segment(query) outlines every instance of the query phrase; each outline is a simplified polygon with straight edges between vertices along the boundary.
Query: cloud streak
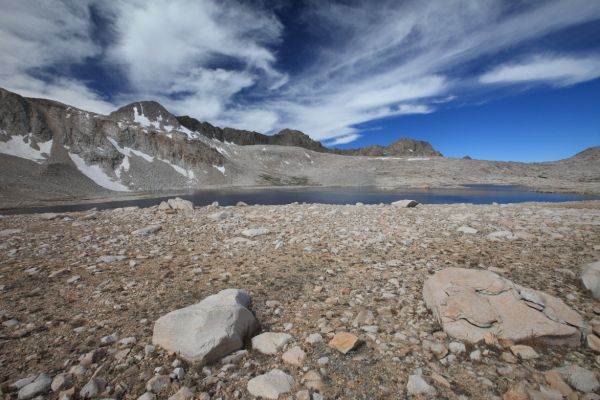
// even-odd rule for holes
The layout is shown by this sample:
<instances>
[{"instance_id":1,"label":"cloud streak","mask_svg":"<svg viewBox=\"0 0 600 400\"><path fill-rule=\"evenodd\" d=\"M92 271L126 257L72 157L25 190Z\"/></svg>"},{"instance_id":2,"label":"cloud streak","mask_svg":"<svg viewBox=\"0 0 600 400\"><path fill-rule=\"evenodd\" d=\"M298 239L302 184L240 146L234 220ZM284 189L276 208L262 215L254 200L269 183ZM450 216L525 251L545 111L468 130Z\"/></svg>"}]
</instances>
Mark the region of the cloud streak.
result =
<instances>
[{"instance_id":1,"label":"cloud streak","mask_svg":"<svg viewBox=\"0 0 600 400\"><path fill-rule=\"evenodd\" d=\"M28 96L48 97L105 114L119 105L142 99L158 100L175 114L187 114L216 124L270 132L286 127L303 130L314 138L341 145L361 134L356 125L377 119L433 112L464 96L495 85L538 83L564 86L599 78L599 54L557 54L552 48L528 55L527 44L552 33L600 18L600 3L586 0L554 0L521 4L518 8L493 0L391 1L378 2L377 8L366 2L306 2L295 16L307 44L297 49L303 56L301 64L292 69L283 55L289 33L276 11L261 2L202 0L147 1L51 0L37 3L17 0L5 0L0 18L0 85ZM121 77L123 84L116 92L99 94L96 82L81 79L71 71L74 66L85 67L91 59ZM100 42L94 30L99 28L92 12L99 13L106 22L101 26L107 39ZM475 63L483 65L482 72L468 69Z\"/></svg>"}]
</instances>

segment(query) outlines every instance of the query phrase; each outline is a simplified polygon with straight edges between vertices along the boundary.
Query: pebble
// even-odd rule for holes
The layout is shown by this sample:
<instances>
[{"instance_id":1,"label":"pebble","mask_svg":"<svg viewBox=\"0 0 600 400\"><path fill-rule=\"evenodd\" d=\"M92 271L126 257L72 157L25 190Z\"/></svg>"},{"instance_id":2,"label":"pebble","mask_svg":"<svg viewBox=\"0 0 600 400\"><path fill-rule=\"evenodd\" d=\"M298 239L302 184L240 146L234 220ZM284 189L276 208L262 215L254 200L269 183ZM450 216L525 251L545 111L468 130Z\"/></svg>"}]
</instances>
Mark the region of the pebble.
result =
<instances>
[{"instance_id":1,"label":"pebble","mask_svg":"<svg viewBox=\"0 0 600 400\"><path fill-rule=\"evenodd\" d=\"M271 355L276 354L280 350L292 339L291 335L286 333L270 332L266 332L252 338L252 348L262 353Z\"/></svg>"},{"instance_id":2,"label":"pebble","mask_svg":"<svg viewBox=\"0 0 600 400\"><path fill-rule=\"evenodd\" d=\"M274 369L264 374L256 377L249 380L247 386L248 391L254 396L269 399L277 400L281 395L289 392L294 384L294 379L289 375L279 369Z\"/></svg>"},{"instance_id":3,"label":"pebble","mask_svg":"<svg viewBox=\"0 0 600 400\"><path fill-rule=\"evenodd\" d=\"M408 381L406 388L409 395L434 395L438 392L434 387L430 385L419 375L410 375Z\"/></svg>"},{"instance_id":4,"label":"pebble","mask_svg":"<svg viewBox=\"0 0 600 400\"><path fill-rule=\"evenodd\" d=\"M337 332L328 345L333 348L344 354L346 354L350 351L357 347L359 342L358 337L350 333L346 332Z\"/></svg>"},{"instance_id":5,"label":"pebble","mask_svg":"<svg viewBox=\"0 0 600 400\"><path fill-rule=\"evenodd\" d=\"M282 359L285 363L293 365L298 367L302 367L306 358L306 354L299 346L295 346L283 353Z\"/></svg>"}]
</instances>

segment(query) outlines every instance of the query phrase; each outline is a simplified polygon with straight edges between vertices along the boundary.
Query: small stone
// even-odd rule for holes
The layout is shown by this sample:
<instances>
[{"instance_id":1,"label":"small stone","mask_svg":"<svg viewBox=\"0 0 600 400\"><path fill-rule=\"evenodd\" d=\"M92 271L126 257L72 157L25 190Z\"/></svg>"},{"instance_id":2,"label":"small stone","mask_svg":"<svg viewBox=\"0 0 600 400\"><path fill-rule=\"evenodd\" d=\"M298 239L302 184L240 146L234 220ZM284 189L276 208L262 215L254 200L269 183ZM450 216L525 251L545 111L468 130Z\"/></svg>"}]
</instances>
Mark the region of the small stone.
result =
<instances>
[{"instance_id":1,"label":"small stone","mask_svg":"<svg viewBox=\"0 0 600 400\"><path fill-rule=\"evenodd\" d=\"M171 382L170 377L166 375L156 375L149 380L146 385L146 390L153 393L158 394L170 386Z\"/></svg>"},{"instance_id":2,"label":"small stone","mask_svg":"<svg viewBox=\"0 0 600 400\"><path fill-rule=\"evenodd\" d=\"M296 393L296 400L311 400L310 392L307 390L301 390Z\"/></svg>"},{"instance_id":3,"label":"small stone","mask_svg":"<svg viewBox=\"0 0 600 400\"><path fill-rule=\"evenodd\" d=\"M144 236L155 233L161 230L162 229L162 225L152 225L134 231L133 230L132 235L139 236Z\"/></svg>"},{"instance_id":4,"label":"small stone","mask_svg":"<svg viewBox=\"0 0 600 400\"><path fill-rule=\"evenodd\" d=\"M115 343L118 339L118 335L117 333L113 333L113 334L105 336L100 339L101 344L105 345L109 345Z\"/></svg>"},{"instance_id":5,"label":"small stone","mask_svg":"<svg viewBox=\"0 0 600 400\"><path fill-rule=\"evenodd\" d=\"M62 373L63 374L56 375L51 384L51 388L53 392L63 391L70 388L74 382L74 378L72 374Z\"/></svg>"},{"instance_id":6,"label":"small stone","mask_svg":"<svg viewBox=\"0 0 600 400\"><path fill-rule=\"evenodd\" d=\"M285 346L292 338L292 336L286 333L270 332L266 332L252 338L252 348L264 354L268 354L270 355L275 354Z\"/></svg>"},{"instance_id":7,"label":"small stone","mask_svg":"<svg viewBox=\"0 0 600 400\"><path fill-rule=\"evenodd\" d=\"M350 333L346 332L338 332L329 343L328 345L333 348L344 354L346 354L350 351L357 347L359 342L358 337Z\"/></svg>"},{"instance_id":8,"label":"small stone","mask_svg":"<svg viewBox=\"0 0 600 400\"><path fill-rule=\"evenodd\" d=\"M149 392L145 392L145 393L140 396L139 396L137 400L156 400L157 397L156 394Z\"/></svg>"},{"instance_id":9,"label":"small stone","mask_svg":"<svg viewBox=\"0 0 600 400\"><path fill-rule=\"evenodd\" d=\"M524 345L515 345L510 347L511 352L516 356L524 360L527 360L539 358L539 355L532 347Z\"/></svg>"},{"instance_id":10,"label":"small stone","mask_svg":"<svg viewBox=\"0 0 600 400\"><path fill-rule=\"evenodd\" d=\"M34 382L38 375L30 375L30 376L18 380L9 385L9 387L18 390L31 383Z\"/></svg>"},{"instance_id":11,"label":"small stone","mask_svg":"<svg viewBox=\"0 0 600 400\"><path fill-rule=\"evenodd\" d=\"M270 233L269 229L263 228L256 228L252 229L248 229L241 231L241 235L252 238L253 237L265 235Z\"/></svg>"},{"instance_id":12,"label":"small stone","mask_svg":"<svg viewBox=\"0 0 600 400\"><path fill-rule=\"evenodd\" d=\"M176 393L170 397L169 396L169 400L189 400L193 398L194 394L191 390L191 389L185 386L182 386Z\"/></svg>"},{"instance_id":13,"label":"small stone","mask_svg":"<svg viewBox=\"0 0 600 400\"><path fill-rule=\"evenodd\" d=\"M430 385L423 379L421 375L410 375L408 381L406 388L409 395L435 395L437 391L434 387Z\"/></svg>"},{"instance_id":14,"label":"small stone","mask_svg":"<svg viewBox=\"0 0 600 400\"><path fill-rule=\"evenodd\" d=\"M302 367L304 363L306 357L306 353L298 346L296 346L283 353L282 358L284 362L298 367Z\"/></svg>"},{"instance_id":15,"label":"small stone","mask_svg":"<svg viewBox=\"0 0 600 400\"><path fill-rule=\"evenodd\" d=\"M448 346L449 349L451 353L455 354L459 354L465 352L466 352L466 348L463 342L450 342Z\"/></svg>"},{"instance_id":16,"label":"small stone","mask_svg":"<svg viewBox=\"0 0 600 400\"><path fill-rule=\"evenodd\" d=\"M481 351L478 349L473 351L469 354L469 358L474 361L478 361L481 360Z\"/></svg>"},{"instance_id":17,"label":"small stone","mask_svg":"<svg viewBox=\"0 0 600 400\"><path fill-rule=\"evenodd\" d=\"M90 399L96 397L103 389L104 383L96 378L92 378L83 386L79 393L79 398L84 399Z\"/></svg>"},{"instance_id":18,"label":"small stone","mask_svg":"<svg viewBox=\"0 0 600 400\"><path fill-rule=\"evenodd\" d=\"M500 356L501 360L508 363L514 364L518 362L518 359L512 354L508 352L503 352Z\"/></svg>"},{"instance_id":19,"label":"small stone","mask_svg":"<svg viewBox=\"0 0 600 400\"><path fill-rule=\"evenodd\" d=\"M184 379L185 375L185 372L184 368L180 367L174 369L171 375L172 378L180 381Z\"/></svg>"},{"instance_id":20,"label":"small stone","mask_svg":"<svg viewBox=\"0 0 600 400\"><path fill-rule=\"evenodd\" d=\"M294 383L294 379L279 369L274 369L266 373L258 376L250 380L247 385L247 389L253 396L266 398L267 399L277 400L279 396L290 391Z\"/></svg>"},{"instance_id":21,"label":"small stone","mask_svg":"<svg viewBox=\"0 0 600 400\"><path fill-rule=\"evenodd\" d=\"M508 391L503 395L503 400L529 400L529 396L527 391L527 387L525 382L520 382L510 387Z\"/></svg>"},{"instance_id":22,"label":"small stone","mask_svg":"<svg viewBox=\"0 0 600 400\"><path fill-rule=\"evenodd\" d=\"M597 336L593 334L589 334L588 333L586 342L588 347L597 353L600 353L600 337Z\"/></svg>"},{"instance_id":23,"label":"small stone","mask_svg":"<svg viewBox=\"0 0 600 400\"><path fill-rule=\"evenodd\" d=\"M303 378L305 386L309 389L317 390L322 391L325 389L323 381L321 376L318 372L314 370L310 370L304 374Z\"/></svg>"},{"instance_id":24,"label":"small stone","mask_svg":"<svg viewBox=\"0 0 600 400\"><path fill-rule=\"evenodd\" d=\"M310 334L306 339L306 342L312 345L319 343L323 341L323 337L318 333L312 333L314 334Z\"/></svg>"},{"instance_id":25,"label":"small stone","mask_svg":"<svg viewBox=\"0 0 600 400\"><path fill-rule=\"evenodd\" d=\"M456 230L459 232L467 234L476 234L478 231L475 229L471 227L467 226L461 226Z\"/></svg>"},{"instance_id":26,"label":"small stone","mask_svg":"<svg viewBox=\"0 0 600 400\"><path fill-rule=\"evenodd\" d=\"M322 357L318 359L317 362L320 366L324 366L328 364L329 364L329 357Z\"/></svg>"}]
</instances>

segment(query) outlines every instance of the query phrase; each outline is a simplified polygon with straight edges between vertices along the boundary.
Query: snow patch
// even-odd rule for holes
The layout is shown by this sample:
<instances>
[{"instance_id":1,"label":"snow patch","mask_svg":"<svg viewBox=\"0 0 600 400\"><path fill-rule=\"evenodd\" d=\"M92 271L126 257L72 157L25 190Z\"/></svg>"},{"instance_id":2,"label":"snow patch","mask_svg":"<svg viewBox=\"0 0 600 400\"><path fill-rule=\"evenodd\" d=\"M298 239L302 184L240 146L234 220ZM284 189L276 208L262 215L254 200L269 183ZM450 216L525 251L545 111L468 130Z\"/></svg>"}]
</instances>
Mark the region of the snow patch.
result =
<instances>
[{"instance_id":1,"label":"snow patch","mask_svg":"<svg viewBox=\"0 0 600 400\"><path fill-rule=\"evenodd\" d=\"M131 154L144 158L145 160L149 162L153 162L155 158L151 156L138 150L133 149L128 147L120 147L118 143L113 138L107 137L108 140L119 152L127 157L131 157Z\"/></svg>"},{"instance_id":2,"label":"snow patch","mask_svg":"<svg viewBox=\"0 0 600 400\"><path fill-rule=\"evenodd\" d=\"M119 182L115 181L109 176L106 173L99 165L90 165L86 164L85 160L77 154L71 153L69 152L68 154L78 169L85 175L89 178L93 180L96 184L100 186L110 190L123 192L131 190Z\"/></svg>"},{"instance_id":3,"label":"snow patch","mask_svg":"<svg viewBox=\"0 0 600 400\"><path fill-rule=\"evenodd\" d=\"M221 166L213 165L213 167L219 171L224 175L225 175L225 166Z\"/></svg>"},{"instance_id":4,"label":"snow patch","mask_svg":"<svg viewBox=\"0 0 600 400\"><path fill-rule=\"evenodd\" d=\"M37 150L31 147L31 134L24 136L13 135L7 142L0 141L0 153L6 154L30 160L38 163L42 163L47 160L47 158L50 154L53 141L51 141L36 143L41 150ZM24 141L28 138L28 142ZM42 155L46 153L46 156Z\"/></svg>"}]
</instances>

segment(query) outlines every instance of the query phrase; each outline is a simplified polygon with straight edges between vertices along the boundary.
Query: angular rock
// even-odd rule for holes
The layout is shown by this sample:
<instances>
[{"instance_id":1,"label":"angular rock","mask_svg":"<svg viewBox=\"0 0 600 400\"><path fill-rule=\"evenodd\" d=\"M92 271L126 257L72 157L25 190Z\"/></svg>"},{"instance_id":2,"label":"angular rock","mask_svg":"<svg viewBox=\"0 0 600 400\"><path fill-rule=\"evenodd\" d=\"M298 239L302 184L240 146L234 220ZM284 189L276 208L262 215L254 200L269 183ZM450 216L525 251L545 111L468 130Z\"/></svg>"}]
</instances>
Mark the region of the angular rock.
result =
<instances>
[{"instance_id":1,"label":"angular rock","mask_svg":"<svg viewBox=\"0 0 600 400\"><path fill-rule=\"evenodd\" d=\"M58 375L53 379L51 384L51 388L53 392L59 392L67 389L71 387L74 383L74 377L72 374L64 373Z\"/></svg>"},{"instance_id":2,"label":"angular rock","mask_svg":"<svg viewBox=\"0 0 600 400\"><path fill-rule=\"evenodd\" d=\"M511 352L516 356L521 358L523 360L527 360L539 358L539 355L532 347L524 345L514 345L510 347Z\"/></svg>"},{"instance_id":3,"label":"angular rock","mask_svg":"<svg viewBox=\"0 0 600 400\"><path fill-rule=\"evenodd\" d=\"M250 295L240 289L227 289L208 297L198 303L188 307L173 311L158 319L154 325L153 344L158 345L171 352L178 353L184 359L192 363L203 365L242 348L244 339L258 329L258 323L254 315L249 309L251 301Z\"/></svg>"},{"instance_id":4,"label":"angular rock","mask_svg":"<svg viewBox=\"0 0 600 400\"><path fill-rule=\"evenodd\" d=\"M254 228L252 229L247 229L242 231L241 233L243 236L250 237L254 237L269 234L270 232L268 229L264 228Z\"/></svg>"},{"instance_id":5,"label":"angular rock","mask_svg":"<svg viewBox=\"0 0 600 400\"><path fill-rule=\"evenodd\" d=\"M588 347L592 350L597 353L600 353L600 337L597 336L593 334L588 334L587 337L586 342Z\"/></svg>"},{"instance_id":6,"label":"angular rock","mask_svg":"<svg viewBox=\"0 0 600 400\"><path fill-rule=\"evenodd\" d=\"M409 395L435 395L437 391L434 387L430 385L419 375L410 375L408 381L406 388Z\"/></svg>"},{"instance_id":7,"label":"angular rock","mask_svg":"<svg viewBox=\"0 0 600 400\"><path fill-rule=\"evenodd\" d=\"M404 200L400 200L392 202L391 205L394 206L402 208L410 208L415 207L419 204L417 201L413 200L406 199Z\"/></svg>"},{"instance_id":8,"label":"angular rock","mask_svg":"<svg viewBox=\"0 0 600 400\"><path fill-rule=\"evenodd\" d=\"M586 393L594 391L600 388L600 383L593 372L576 365L570 365L553 370L560 374L562 378L568 382L570 386L579 391Z\"/></svg>"},{"instance_id":9,"label":"angular rock","mask_svg":"<svg viewBox=\"0 0 600 400\"><path fill-rule=\"evenodd\" d=\"M289 392L294 384L294 379L289 375L278 369L273 369L267 373L256 377L250 380L247 385L248 391L254 396L276 400L281 395Z\"/></svg>"},{"instance_id":10,"label":"angular rock","mask_svg":"<svg viewBox=\"0 0 600 400\"><path fill-rule=\"evenodd\" d=\"M306 359L306 354L298 345L286 351L282 356L282 359L285 363L293 365L298 367L302 367L304 363L305 357Z\"/></svg>"},{"instance_id":11,"label":"angular rock","mask_svg":"<svg viewBox=\"0 0 600 400\"><path fill-rule=\"evenodd\" d=\"M581 279L584 286L590 291L595 299L600 299L600 261L599 261L585 265L582 269Z\"/></svg>"},{"instance_id":12,"label":"angular rock","mask_svg":"<svg viewBox=\"0 0 600 400\"><path fill-rule=\"evenodd\" d=\"M448 268L436 273L425 282L423 289L423 297L426 304L448 335L454 338L471 343L481 342L491 334L498 339L516 342L533 339L548 344L565 344L575 346L579 344L581 334L577 327L583 328L584 324L580 315L559 299L539 291L522 287L490 271L459 268Z\"/></svg>"},{"instance_id":13,"label":"angular rock","mask_svg":"<svg viewBox=\"0 0 600 400\"><path fill-rule=\"evenodd\" d=\"M192 202L187 200L184 200L178 197L176 197L178 198L166 200L170 208L174 210L190 211L194 211L194 206Z\"/></svg>"},{"instance_id":14,"label":"angular rock","mask_svg":"<svg viewBox=\"0 0 600 400\"><path fill-rule=\"evenodd\" d=\"M193 398L194 394L191 390L191 389L185 386L183 386L173 395L169 397L169 400L189 400Z\"/></svg>"},{"instance_id":15,"label":"angular rock","mask_svg":"<svg viewBox=\"0 0 600 400\"><path fill-rule=\"evenodd\" d=\"M146 391L153 393L158 394L169 387L171 383L170 377L166 375L156 375L149 380L146 384Z\"/></svg>"},{"instance_id":16,"label":"angular rock","mask_svg":"<svg viewBox=\"0 0 600 400\"><path fill-rule=\"evenodd\" d=\"M42 373L43 374L38 375L34 381L22 387L18 392L18 400L28 400L45 393L51 388L52 379L46 374Z\"/></svg>"},{"instance_id":17,"label":"angular rock","mask_svg":"<svg viewBox=\"0 0 600 400\"><path fill-rule=\"evenodd\" d=\"M264 354L268 354L270 355L275 354L285 346L292 338L292 336L286 333L272 332L266 332L252 338L252 348Z\"/></svg>"},{"instance_id":18,"label":"angular rock","mask_svg":"<svg viewBox=\"0 0 600 400\"><path fill-rule=\"evenodd\" d=\"M471 227L467 226L465 226L464 225L457 228L457 231L462 233L469 234L475 234L479 231Z\"/></svg>"},{"instance_id":19,"label":"angular rock","mask_svg":"<svg viewBox=\"0 0 600 400\"><path fill-rule=\"evenodd\" d=\"M329 343L328 345L344 354L346 354L357 346L359 342L358 338L354 335L350 333L346 332L338 332Z\"/></svg>"}]
</instances>

